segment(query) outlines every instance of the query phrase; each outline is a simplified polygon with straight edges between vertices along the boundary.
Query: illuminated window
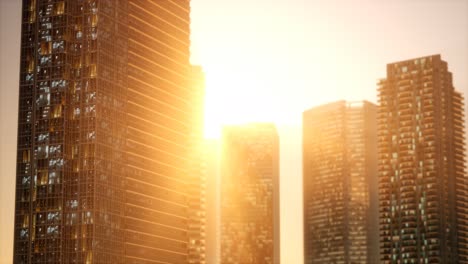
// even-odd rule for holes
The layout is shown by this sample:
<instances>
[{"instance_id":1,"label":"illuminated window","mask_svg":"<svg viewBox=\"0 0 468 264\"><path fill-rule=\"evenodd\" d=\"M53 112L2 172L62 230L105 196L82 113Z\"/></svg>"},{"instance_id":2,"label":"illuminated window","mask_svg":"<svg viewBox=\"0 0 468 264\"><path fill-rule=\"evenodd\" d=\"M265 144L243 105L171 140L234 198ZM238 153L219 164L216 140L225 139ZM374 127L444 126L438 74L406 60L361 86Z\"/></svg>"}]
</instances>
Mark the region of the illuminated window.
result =
<instances>
[{"instance_id":1,"label":"illuminated window","mask_svg":"<svg viewBox=\"0 0 468 264\"><path fill-rule=\"evenodd\" d=\"M55 8L54 13L56 15L61 15L63 14L65 9L65 5L64 1L60 1L62 2L58 2L55 4Z\"/></svg>"}]
</instances>

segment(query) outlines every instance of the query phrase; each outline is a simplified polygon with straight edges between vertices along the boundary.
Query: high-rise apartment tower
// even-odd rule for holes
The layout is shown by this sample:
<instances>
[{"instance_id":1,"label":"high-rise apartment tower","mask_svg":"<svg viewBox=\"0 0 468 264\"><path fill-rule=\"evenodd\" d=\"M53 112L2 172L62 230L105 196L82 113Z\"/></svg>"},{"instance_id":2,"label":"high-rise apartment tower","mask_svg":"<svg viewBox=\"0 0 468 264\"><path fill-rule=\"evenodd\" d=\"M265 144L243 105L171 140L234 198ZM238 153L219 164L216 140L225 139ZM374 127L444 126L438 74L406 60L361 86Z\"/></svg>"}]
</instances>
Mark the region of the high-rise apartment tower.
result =
<instances>
[{"instance_id":1,"label":"high-rise apartment tower","mask_svg":"<svg viewBox=\"0 0 468 264\"><path fill-rule=\"evenodd\" d=\"M303 163L304 241L304 262L308 264L315 263L378 263L378 213L377 190L377 140L376 105L368 102L353 102L339 101L307 110L303 114Z\"/></svg>"},{"instance_id":2,"label":"high-rise apartment tower","mask_svg":"<svg viewBox=\"0 0 468 264\"><path fill-rule=\"evenodd\" d=\"M463 96L453 88L452 75L448 70L447 62L443 61L440 55L435 55L387 64L387 77L379 82L378 140L379 158L379 179L381 263L468 263L468 181L465 170L463 108Z\"/></svg>"}]
</instances>

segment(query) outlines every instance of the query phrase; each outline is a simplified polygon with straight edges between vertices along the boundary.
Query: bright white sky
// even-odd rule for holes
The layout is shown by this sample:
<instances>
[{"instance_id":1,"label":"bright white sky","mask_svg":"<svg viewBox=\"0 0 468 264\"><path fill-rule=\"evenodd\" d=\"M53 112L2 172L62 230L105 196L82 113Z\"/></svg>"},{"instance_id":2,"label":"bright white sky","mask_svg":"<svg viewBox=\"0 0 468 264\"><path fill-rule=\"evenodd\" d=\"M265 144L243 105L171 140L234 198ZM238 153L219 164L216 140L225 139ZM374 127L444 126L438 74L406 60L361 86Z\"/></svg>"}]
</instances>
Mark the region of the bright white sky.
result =
<instances>
[{"instance_id":1,"label":"bright white sky","mask_svg":"<svg viewBox=\"0 0 468 264\"><path fill-rule=\"evenodd\" d=\"M280 131L281 149L281 166L282 253L282 263L302 263L302 197L301 132L300 123L303 110L321 104L342 99L376 101L376 80L385 77L385 65L391 62L440 53L453 73L456 88L468 95L468 0L254 0L192 0L192 62L203 66L206 73L207 82L206 107L206 136L218 137L220 124L242 123L252 121L275 121ZM17 83L19 64L20 0L0 0L0 215L0 263L9 263L11 259L12 241L16 138Z\"/></svg>"}]
</instances>

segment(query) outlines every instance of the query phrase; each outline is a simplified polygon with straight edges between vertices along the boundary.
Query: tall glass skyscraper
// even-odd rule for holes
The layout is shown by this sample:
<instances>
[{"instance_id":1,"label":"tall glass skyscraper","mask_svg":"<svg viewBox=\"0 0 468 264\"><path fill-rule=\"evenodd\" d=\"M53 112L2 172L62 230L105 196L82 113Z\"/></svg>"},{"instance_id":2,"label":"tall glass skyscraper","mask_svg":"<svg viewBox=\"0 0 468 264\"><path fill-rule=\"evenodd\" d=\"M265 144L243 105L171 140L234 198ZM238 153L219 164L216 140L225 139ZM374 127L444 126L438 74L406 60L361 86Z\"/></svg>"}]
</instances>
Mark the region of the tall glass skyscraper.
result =
<instances>
[{"instance_id":1,"label":"tall glass skyscraper","mask_svg":"<svg viewBox=\"0 0 468 264\"><path fill-rule=\"evenodd\" d=\"M279 195L279 143L277 131L273 124L254 123L246 125L228 126L223 129L221 167L221 253L221 264L254 264L258 263L273 264L280 264Z\"/></svg>"},{"instance_id":2,"label":"tall glass skyscraper","mask_svg":"<svg viewBox=\"0 0 468 264\"><path fill-rule=\"evenodd\" d=\"M188 176L193 140L191 133L197 111L192 110L198 100L190 84L189 46L190 0L151 1L147 0L24 0L23 4L16 200L14 263L184 263L188 261L188 233L190 188L193 178Z\"/></svg>"},{"instance_id":3,"label":"tall glass skyscraper","mask_svg":"<svg viewBox=\"0 0 468 264\"><path fill-rule=\"evenodd\" d=\"M380 103L378 117L379 183L381 253L381 263L468 263L468 182L465 170L463 96L453 88L452 75L448 70L447 62L443 61L440 55L435 55L387 64L387 77L379 82L379 97Z\"/></svg>"},{"instance_id":4,"label":"tall glass skyscraper","mask_svg":"<svg viewBox=\"0 0 468 264\"><path fill-rule=\"evenodd\" d=\"M378 242L377 161L377 124L376 120L377 106L368 102L353 102L340 101L313 108L303 113L303 174L304 260L306 264L317 263L378 263Z\"/></svg>"}]
</instances>

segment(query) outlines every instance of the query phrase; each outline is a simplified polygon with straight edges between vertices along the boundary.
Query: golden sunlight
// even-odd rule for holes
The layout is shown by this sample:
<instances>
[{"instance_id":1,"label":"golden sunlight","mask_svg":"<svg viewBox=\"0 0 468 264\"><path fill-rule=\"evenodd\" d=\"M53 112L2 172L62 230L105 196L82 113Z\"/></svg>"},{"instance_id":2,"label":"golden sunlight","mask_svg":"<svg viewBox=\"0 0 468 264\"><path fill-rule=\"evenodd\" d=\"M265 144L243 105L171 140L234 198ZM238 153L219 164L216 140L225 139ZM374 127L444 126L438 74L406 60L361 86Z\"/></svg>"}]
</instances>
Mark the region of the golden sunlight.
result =
<instances>
[{"instance_id":1,"label":"golden sunlight","mask_svg":"<svg viewBox=\"0 0 468 264\"><path fill-rule=\"evenodd\" d=\"M267 85L247 72L240 71L232 72L223 72L217 69L205 69L206 79L205 114L205 137L210 138L216 138L220 136L221 126L231 124L238 124L257 121L280 122L277 117L281 116L276 109L276 101L272 93L268 91ZM269 88L274 91L274 86Z\"/></svg>"}]
</instances>

